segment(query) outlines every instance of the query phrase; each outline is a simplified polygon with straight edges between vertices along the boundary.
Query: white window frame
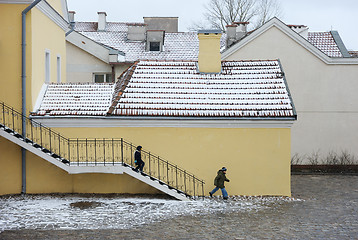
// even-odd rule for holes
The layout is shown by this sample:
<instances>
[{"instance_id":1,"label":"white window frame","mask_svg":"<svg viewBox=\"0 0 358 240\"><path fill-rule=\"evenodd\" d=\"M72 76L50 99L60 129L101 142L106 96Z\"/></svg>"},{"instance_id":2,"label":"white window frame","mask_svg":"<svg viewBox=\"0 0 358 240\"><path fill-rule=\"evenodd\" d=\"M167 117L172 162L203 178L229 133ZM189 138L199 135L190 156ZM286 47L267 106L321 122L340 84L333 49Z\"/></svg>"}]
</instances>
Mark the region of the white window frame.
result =
<instances>
[{"instance_id":1,"label":"white window frame","mask_svg":"<svg viewBox=\"0 0 358 240\"><path fill-rule=\"evenodd\" d=\"M45 83L50 83L50 50L46 49L45 52Z\"/></svg>"},{"instance_id":2,"label":"white window frame","mask_svg":"<svg viewBox=\"0 0 358 240\"><path fill-rule=\"evenodd\" d=\"M61 83L61 55L57 55L57 59L56 57L57 63L57 83Z\"/></svg>"},{"instance_id":3,"label":"white window frame","mask_svg":"<svg viewBox=\"0 0 358 240\"><path fill-rule=\"evenodd\" d=\"M112 75L112 73L108 72L95 72L97 73L93 73L93 83L97 83L95 81L95 76L98 75L103 75L104 77L104 83L109 83L107 82L106 81L106 75L109 74L107 75ZM113 82L113 79L112 80Z\"/></svg>"}]
</instances>

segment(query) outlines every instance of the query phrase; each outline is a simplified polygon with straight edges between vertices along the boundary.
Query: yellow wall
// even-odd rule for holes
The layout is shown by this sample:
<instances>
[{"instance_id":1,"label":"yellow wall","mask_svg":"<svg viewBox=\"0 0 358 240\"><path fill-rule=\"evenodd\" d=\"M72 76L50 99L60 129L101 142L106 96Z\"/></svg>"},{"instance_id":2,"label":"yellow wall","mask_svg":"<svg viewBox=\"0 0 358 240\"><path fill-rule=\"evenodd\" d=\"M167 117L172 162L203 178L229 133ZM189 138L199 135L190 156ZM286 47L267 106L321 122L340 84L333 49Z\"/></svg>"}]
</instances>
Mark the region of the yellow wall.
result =
<instances>
[{"instance_id":1,"label":"yellow wall","mask_svg":"<svg viewBox=\"0 0 358 240\"><path fill-rule=\"evenodd\" d=\"M63 10L64 10L62 4L62 0L47 0L48 3L63 17L65 16Z\"/></svg>"},{"instance_id":2,"label":"yellow wall","mask_svg":"<svg viewBox=\"0 0 358 240\"><path fill-rule=\"evenodd\" d=\"M50 82L57 82L57 56L61 56L61 82L66 82L66 54L65 31L62 29L41 12L37 9L33 9L31 13L32 19L32 63L37 63L32 65L31 95L29 109L32 110L38 96L38 94L45 80L45 55L46 51L50 51Z\"/></svg>"},{"instance_id":3,"label":"yellow wall","mask_svg":"<svg viewBox=\"0 0 358 240\"><path fill-rule=\"evenodd\" d=\"M220 42L221 34L215 34L211 33L207 35L203 34L199 33L201 34L198 34L199 42L199 52L198 59L199 71L203 73L216 73L221 71L221 61L220 46Z\"/></svg>"},{"instance_id":4,"label":"yellow wall","mask_svg":"<svg viewBox=\"0 0 358 240\"><path fill-rule=\"evenodd\" d=\"M26 65L27 111L32 111L34 105L45 78L45 49L50 50L50 65L51 81L57 81L57 55L61 55L61 70L62 82L66 82L66 59L65 36L65 31L63 30L35 7L27 14L26 21ZM0 70L2 74L0 81L1 86L0 91L0 100L1 100L17 109L21 109L21 53L21 12L29 5L23 4L0 4L0 20L3 24L0 25Z\"/></svg>"},{"instance_id":5,"label":"yellow wall","mask_svg":"<svg viewBox=\"0 0 358 240\"><path fill-rule=\"evenodd\" d=\"M75 137L104 138L121 137L133 143L142 145L145 149L150 151L194 174L199 178L205 180L205 195L214 187L213 183L217 170L224 166L228 168L227 176L231 181L225 185L230 195L279 195L290 196L290 129L259 129L179 128L62 128L54 130L61 132L65 137ZM49 193L53 192L68 193L143 193L156 194L158 191L125 174L121 175L105 174L85 174L71 175L28 152L27 157L27 193ZM0 194L12 193L18 191L21 186L21 172L20 157L13 158L9 151L9 159L1 158L1 164L6 164L10 167L0 171L1 176L11 176L13 184L6 188L0 185ZM17 168L17 175L12 176L8 173L3 175L7 171L14 172ZM19 149L14 149L10 151L19 153ZM15 161L9 165L9 161Z\"/></svg>"},{"instance_id":6,"label":"yellow wall","mask_svg":"<svg viewBox=\"0 0 358 240\"><path fill-rule=\"evenodd\" d=\"M22 185L21 176L22 176L21 169L21 148L9 141L2 137L0 137L0 191L0 195L9 194L14 194L21 193L21 183Z\"/></svg>"},{"instance_id":7,"label":"yellow wall","mask_svg":"<svg viewBox=\"0 0 358 240\"><path fill-rule=\"evenodd\" d=\"M132 194L137 193L141 194L145 193L152 194L160 194L157 190L137 180L126 174L101 174L97 173L91 174L75 174L71 175L59 168L33 154L28 152L27 157L27 193L104 193L128 193Z\"/></svg>"},{"instance_id":8,"label":"yellow wall","mask_svg":"<svg viewBox=\"0 0 358 240\"><path fill-rule=\"evenodd\" d=\"M205 194L213 188L213 180L216 175L217 170L224 166L228 168L227 176L232 181L227 184L227 189L231 195L281 195L290 196L290 129L250 129L238 128L234 129L216 128L98 128L59 128L55 129L67 137L110 138L121 137L135 144L141 145L147 150L164 158L182 167L186 170L205 180Z\"/></svg>"},{"instance_id":9,"label":"yellow wall","mask_svg":"<svg viewBox=\"0 0 358 240\"><path fill-rule=\"evenodd\" d=\"M0 71L2 75L0 79L0 100L3 101L17 109L21 109L21 12L28 6L24 4L0 4L0 20L2 24L0 24ZM31 25L27 29L27 36L31 38ZM27 60L31 59L31 52L28 51ZM31 75L31 69L27 68L27 76ZM27 48L31 47L31 42L29 42ZM28 22L30 22L31 18L27 18Z\"/></svg>"}]
</instances>

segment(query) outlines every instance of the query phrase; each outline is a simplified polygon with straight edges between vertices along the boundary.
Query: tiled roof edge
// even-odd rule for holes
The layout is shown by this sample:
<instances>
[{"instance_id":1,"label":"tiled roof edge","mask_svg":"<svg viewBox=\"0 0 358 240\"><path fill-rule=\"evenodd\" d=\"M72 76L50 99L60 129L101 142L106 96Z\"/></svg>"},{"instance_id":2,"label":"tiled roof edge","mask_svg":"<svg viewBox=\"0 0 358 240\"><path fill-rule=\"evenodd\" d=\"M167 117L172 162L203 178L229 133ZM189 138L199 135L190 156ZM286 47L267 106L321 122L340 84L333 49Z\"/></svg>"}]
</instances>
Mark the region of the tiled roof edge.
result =
<instances>
[{"instance_id":1,"label":"tiled roof edge","mask_svg":"<svg viewBox=\"0 0 358 240\"><path fill-rule=\"evenodd\" d=\"M330 32L340 51L344 58L345 57L351 57L346 48L338 32L339 31L330 31Z\"/></svg>"},{"instance_id":2,"label":"tiled roof edge","mask_svg":"<svg viewBox=\"0 0 358 240\"><path fill-rule=\"evenodd\" d=\"M287 81L285 77L285 73L284 73L282 65L280 61L280 59L277 59L280 69L281 69L284 83L285 84L288 95L289 98L291 103L294 117L295 120L297 120L297 113L293 100L292 96L289 89Z\"/></svg>"},{"instance_id":3,"label":"tiled roof edge","mask_svg":"<svg viewBox=\"0 0 358 240\"><path fill-rule=\"evenodd\" d=\"M107 112L107 115L111 115L119 101L122 96L124 92L124 91L128 85L131 78L135 70L138 63L138 61L132 65L127 68L128 69L124 71L118 79L117 83L116 83L112 99L112 103Z\"/></svg>"}]
</instances>

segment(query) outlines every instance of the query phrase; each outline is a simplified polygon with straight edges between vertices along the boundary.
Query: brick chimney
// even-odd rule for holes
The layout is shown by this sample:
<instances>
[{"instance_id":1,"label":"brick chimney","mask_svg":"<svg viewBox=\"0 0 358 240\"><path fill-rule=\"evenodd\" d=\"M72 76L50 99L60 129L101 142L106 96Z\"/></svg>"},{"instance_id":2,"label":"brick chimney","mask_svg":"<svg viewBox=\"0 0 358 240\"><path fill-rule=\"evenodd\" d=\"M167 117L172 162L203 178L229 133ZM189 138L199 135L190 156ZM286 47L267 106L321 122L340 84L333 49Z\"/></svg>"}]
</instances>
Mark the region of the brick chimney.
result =
<instances>
[{"instance_id":1,"label":"brick chimney","mask_svg":"<svg viewBox=\"0 0 358 240\"><path fill-rule=\"evenodd\" d=\"M226 26L227 30L227 39L226 46L229 47L243 38L247 33L247 25L250 23L248 22L234 22L230 25L228 25Z\"/></svg>"},{"instance_id":2,"label":"brick chimney","mask_svg":"<svg viewBox=\"0 0 358 240\"><path fill-rule=\"evenodd\" d=\"M220 45L220 41L222 33L221 30L198 30L199 46L198 65L200 73L216 73L221 72L221 60Z\"/></svg>"},{"instance_id":3,"label":"brick chimney","mask_svg":"<svg viewBox=\"0 0 358 240\"><path fill-rule=\"evenodd\" d=\"M106 27L106 16L107 16L106 12L97 12L98 14L98 26L97 31L105 31Z\"/></svg>"}]
</instances>

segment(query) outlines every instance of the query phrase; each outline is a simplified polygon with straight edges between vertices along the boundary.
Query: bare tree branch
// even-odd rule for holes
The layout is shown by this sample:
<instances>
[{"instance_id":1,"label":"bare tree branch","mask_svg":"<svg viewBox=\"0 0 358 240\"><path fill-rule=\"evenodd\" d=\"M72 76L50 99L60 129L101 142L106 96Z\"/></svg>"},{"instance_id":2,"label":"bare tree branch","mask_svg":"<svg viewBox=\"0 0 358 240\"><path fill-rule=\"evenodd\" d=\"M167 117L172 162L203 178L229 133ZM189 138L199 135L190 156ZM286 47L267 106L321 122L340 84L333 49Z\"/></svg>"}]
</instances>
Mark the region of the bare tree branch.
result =
<instances>
[{"instance_id":1,"label":"bare tree branch","mask_svg":"<svg viewBox=\"0 0 358 240\"><path fill-rule=\"evenodd\" d=\"M233 22L251 22L253 26L258 27L262 25L267 21L274 16L281 16L281 9L279 4L277 0L209 0L208 4L205 7L206 11L204 15L206 22L203 27L203 23L194 23L190 28L192 31L195 27L202 28L217 28L225 31L225 27Z\"/></svg>"}]
</instances>

